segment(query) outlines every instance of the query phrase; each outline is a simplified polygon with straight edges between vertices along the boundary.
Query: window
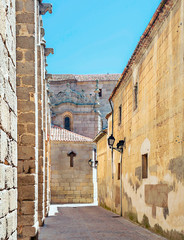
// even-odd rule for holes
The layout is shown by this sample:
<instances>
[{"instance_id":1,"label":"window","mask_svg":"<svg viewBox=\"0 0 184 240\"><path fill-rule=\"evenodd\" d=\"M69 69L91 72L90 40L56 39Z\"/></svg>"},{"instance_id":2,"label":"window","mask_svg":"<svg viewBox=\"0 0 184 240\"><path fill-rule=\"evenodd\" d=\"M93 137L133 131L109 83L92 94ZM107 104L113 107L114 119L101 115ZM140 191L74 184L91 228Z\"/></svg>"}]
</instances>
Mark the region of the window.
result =
<instances>
[{"instance_id":1,"label":"window","mask_svg":"<svg viewBox=\"0 0 184 240\"><path fill-rule=\"evenodd\" d=\"M102 89L99 89L99 97L102 97Z\"/></svg>"},{"instance_id":2,"label":"window","mask_svg":"<svg viewBox=\"0 0 184 240\"><path fill-rule=\"evenodd\" d=\"M76 153L74 153L73 151L68 154L67 155L69 158L70 156L70 167L73 167L74 165L74 157L76 157Z\"/></svg>"},{"instance_id":3,"label":"window","mask_svg":"<svg viewBox=\"0 0 184 240\"><path fill-rule=\"evenodd\" d=\"M148 154L144 154L143 156L142 154L142 178L145 179L143 178L148 178Z\"/></svg>"},{"instance_id":4,"label":"window","mask_svg":"<svg viewBox=\"0 0 184 240\"><path fill-rule=\"evenodd\" d=\"M133 92L134 91L133 93L134 97L134 103L133 101L134 107L133 105L134 109L133 108L134 112L137 108L138 106L138 84L137 81L135 85L134 86Z\"/></svg>"},{"instance_id":5,"label":"window","mask_svg":"<svg viewBox=\"0 0 184 240\"><path fill-rule=\"evenodd\" d=\"M122 105L120 105L119 108L119 120L118 124L120 125L122 120Z\"/></svg>"},{"instance_id":6,"label":"window","mask_svg":"<svg viewBox=\"0 0 184 240\"><path fill-rule=\"evenodd\" d=\"M69 117L65 117L64 120L64 127L65 129L70 131L71 130L70 123L70 118Z\"/></svg>"},{"instance_id":7,"label":"window","mask_svg":"<svg viewBox=\"0 0 184 240\"><path fill-rule=\"evenodd\" d=\"M120 180L120 163L118 163L118 178L116 179Z\"/></svg>"}]
</instances>

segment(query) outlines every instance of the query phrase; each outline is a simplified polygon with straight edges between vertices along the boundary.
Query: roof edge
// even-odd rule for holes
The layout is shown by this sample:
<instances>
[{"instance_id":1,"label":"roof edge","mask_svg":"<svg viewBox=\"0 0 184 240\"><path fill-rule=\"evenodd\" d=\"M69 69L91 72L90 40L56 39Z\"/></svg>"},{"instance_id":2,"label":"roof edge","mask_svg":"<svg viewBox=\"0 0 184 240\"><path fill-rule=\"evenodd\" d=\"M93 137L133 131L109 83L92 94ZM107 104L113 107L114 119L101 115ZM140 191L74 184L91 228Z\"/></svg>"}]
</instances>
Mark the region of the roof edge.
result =
<instances>
[{"instance_id":1,"label":"roof edge","mask_svg":"<svg viewBox=\"0 0 184 240\"><path fill-rule=\"evenodd\" d=\"M101 130L95 137L93 141L93 142L97 143L103 136L107 134L107 129L103 129L105 130Z\"/></svg>"},{"instance_id":2,"label":"roof edge","mask_svg":"<svg viewBox=\"0 0 184 240\"><path fill-rule=\"evenodd\" d=\"M148 37L151 31L151 29L153 29L158 20L159 15L163 12L163 8L167 5L166 4L170 2L172 0L162 0L155 12L153 16L147 26L145 30L140 38L140 39L133 53L128 62L128 63L125 68L121 76L116 85L109 98L110 101L114 95L127 74L128 73L131 66L131 65L135 59L137 55L138 50L142 48L141 44L142 44L144 40ZM172 7L174 5L173 3ZM164 18L165 20L165 17Z\"/></svg>"}]
</instances>

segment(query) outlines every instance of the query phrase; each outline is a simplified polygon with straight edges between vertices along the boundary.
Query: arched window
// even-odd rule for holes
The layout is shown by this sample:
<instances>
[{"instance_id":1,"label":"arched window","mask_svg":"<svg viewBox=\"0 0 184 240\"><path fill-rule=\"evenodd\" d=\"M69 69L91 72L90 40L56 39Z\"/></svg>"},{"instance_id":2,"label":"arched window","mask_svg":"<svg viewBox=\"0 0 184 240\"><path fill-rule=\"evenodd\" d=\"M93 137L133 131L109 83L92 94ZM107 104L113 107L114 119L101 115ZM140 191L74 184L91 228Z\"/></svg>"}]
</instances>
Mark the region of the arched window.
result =
<instances>
[{"instance_id":1,"label":"arched window","mask_svg":"<svg viewBox=\"0 0 184 240\"><path fill-rule=\"evenodd\" d=\"M65 129L70 131L71 129L71 125L70 127L71 122L70 124L70 118L69 117L65 117L64 120L64 127Z\"/></svg>"}]
</instances>

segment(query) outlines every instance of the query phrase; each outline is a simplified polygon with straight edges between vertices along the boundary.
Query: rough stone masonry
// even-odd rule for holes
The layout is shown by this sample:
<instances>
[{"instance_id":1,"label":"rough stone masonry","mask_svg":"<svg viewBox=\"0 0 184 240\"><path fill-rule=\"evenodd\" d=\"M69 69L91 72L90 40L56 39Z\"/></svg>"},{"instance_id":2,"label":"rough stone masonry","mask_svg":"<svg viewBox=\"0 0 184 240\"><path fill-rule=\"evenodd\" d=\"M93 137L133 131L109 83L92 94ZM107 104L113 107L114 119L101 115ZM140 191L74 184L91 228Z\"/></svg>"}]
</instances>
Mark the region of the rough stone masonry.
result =
<instances>
[{"instance_id":1,"label":"rough stone masonry","mask_svg":"<svg viewBox=\"0 0 184 240\"><path fill-rule=\"evenodd\" d=\"M48 104L47 87L47 82L45 79L45 74L46 58L53 49L47 49L44 37L44 32L42 20L42 15L48 11L52 13L52 5L43 3L41 0L0 0L0 240L9 239L16 240L18 235L18 239L36 239L38 232L39 226L43 224L44 219L48 212L49 208L49 178L50 158L49 151L50 147L48 138L50 122L50 112ZM19 190L17 195L17 185Z\"/></svg>"},{"instance_id":2,"label":"rough stone masonry","mask_svg":"<svg viewBox=\"0 0 184 240\"><path fill-rule=\"evenodd\" d=\"M17 226L17 157L17 109L16 86L16 56L15 52L16 48L15 23L15 0L5 1L0 0L0 5L0 239L16 239L17 234L16 230Z\"/></svg>"}]
</instances>

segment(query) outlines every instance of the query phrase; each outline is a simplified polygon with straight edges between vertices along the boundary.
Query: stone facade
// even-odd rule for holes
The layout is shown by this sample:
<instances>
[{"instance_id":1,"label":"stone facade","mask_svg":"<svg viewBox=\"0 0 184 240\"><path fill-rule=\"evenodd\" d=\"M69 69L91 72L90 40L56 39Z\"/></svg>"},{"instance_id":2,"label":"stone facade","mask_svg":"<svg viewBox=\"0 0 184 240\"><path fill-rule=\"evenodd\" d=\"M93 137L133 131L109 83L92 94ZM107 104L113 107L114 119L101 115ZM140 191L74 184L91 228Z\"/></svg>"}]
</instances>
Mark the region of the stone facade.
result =
<instances>
[{"instance_id":1,"label":"stone facade","mask_svg":"<svg viewBox=\"0 0 184 240\"><path fill-rule=\"evenodd\" d=\"M42 3L42 1L33 0L33 1L28 0L24 1L16 0L16 40L17 72L18 124L18 239L25 239L36 238L39 227L43 224L45 216L47 215L49 206L49 152L49 142L48 140L50 121L49 122L50 114L48 105L47 86L47 82L45 79L45 73L46 57L50 51L45 46L43 23L42 22L42 15L48 11L51 12L51 5Z\"/></svg>"},{"instance_id":2,"label":"stone facade","mask_svg":"<svg viewBox=\"0 0 184 240\"><path fill-rule=\"evenodd\" d=\"M53 134L51 134L51 198L51 204L76 203L92 203L94 199L93 194L93 168L89 166L88 161L93 158L93 150L95 146L91 139L87 138L63 129L59 129L53 128Z\"/></svg>"},{"instance_id":3,"label":"stone facade","mask_svg":"<svg viewBox=\"0 0 184 240\"><path fill-rule=\"evenodd\" d=\"M17 229L17 172L17 108L16 85L16 43L15 39L16 35L15 30L15 0L8 1L4 1L0 0L0 239L16 239L17 233L16 229Z\"/></svg>"},{"instance_id":4,"label":"stone facade","mask_svg":"<svg viewBox=\"0 0 184 240\"><path fill-rule=\"evenodd\" d=\"M109 116L109 125L108 134L100 134L97 138L97 154L99 163L98 170L98 178L99 200L101 204L119 213L122 211L122 215L174 240L183 239L184 235L184 201L183 197L184 193L184 185L183 124L184 114L183 116L184 102L183 94L184 90L184 24L184 0L169 0L162 2L156 12L145 31L136 49L123 73L121 78L111 95L111 99L114 106L113 134L116 140L115 146L119 140L126 138L126 142L123 155L122 166L122 170L120 167L121 155L118 151L113 151L113 158L107 144L107 138L112 132L111 126L112 122L112 116ZM111 177L113 172L114 178ZM122 186L122 193L120 190ZM111 163L113 167L112 171Z\"/></svg>"},{"instance_id":5,"label":"stone facade","mask_svg":"<svg viewBox=\"0 0 184 240\"><path fill-rule=\"evenodd\" d=\"M49 83L49 89L51 98L52 110L52 124L60 127L64 127L64 120L66 116L70 117L71 121L71 126L70 130L76 133L92 138L103 128L106 128L107 122L105 118L106 114L110 111L110 107L107 101L112 91L120 76L120 74L108 74L86 75L58 74L60 75L49 75L47 76Z\"/></svg>"}]
</instances>

